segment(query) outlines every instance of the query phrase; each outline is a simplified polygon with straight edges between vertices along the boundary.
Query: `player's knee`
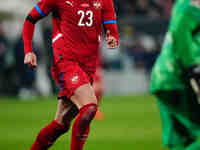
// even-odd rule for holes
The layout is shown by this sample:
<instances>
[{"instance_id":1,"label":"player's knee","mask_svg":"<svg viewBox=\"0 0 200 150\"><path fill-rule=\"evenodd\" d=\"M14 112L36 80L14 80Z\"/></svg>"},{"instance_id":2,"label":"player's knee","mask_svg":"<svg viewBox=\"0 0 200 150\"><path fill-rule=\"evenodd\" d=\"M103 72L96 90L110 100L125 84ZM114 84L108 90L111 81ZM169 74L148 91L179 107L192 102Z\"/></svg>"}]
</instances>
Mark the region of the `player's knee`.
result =
<instances>
[{"instance_id":1,"label":"player's knee","mask_svg":"<svg viewBox=\"0 0 200 150\"><path fill-rule=\"evenodd\" d=\"M82 113L82 117L80 118L81 122L80 120L81 124L81 125L84 129L84 126L88 126L89 123L90 125L90 123L93 119L94 118L98 108L97 104L91 103L92 104L88 104L82 107L80 111Z\"/></svg>"},{"instance_id":2,"label":"player's knee","mask_svg":"<svg viewBox=\"0 0 200 150\"><path fill-rule=\"evenodd\" d=\"M63 114L65 115L62 116L63 122L64 124L69 122L70 124L72 120L78 115L79 111L79 109L74 105L73 105L70 110Z\"/></svg>"},{"instance_id":3,"label":"player's knee","mask_svg":"<svg viewBox=\"0 0 200 150\"><path fill-rule=\"evenodd\" d=\"M58 109L56 114L55 119L58 123L63 124L67 124L65 123L69 124L77 114L78 108L72 103L70 101L66 101L60 100L58 105Z\"/></svg>"},{"instance_id":4,"label":"player's knee","mask_svg":"<svg viewBox=\"0 0 200 150\"><path fill-rule=\"evenodd\" d=\"M70 128L72 120L76 117L79 111L77 107L76 106L72 106L70 110L65 110L60 112L57 116L55 120L59 123L62 124L64 124L66 131L64 132L67 132Z\"/></svg>"}]
</instances>

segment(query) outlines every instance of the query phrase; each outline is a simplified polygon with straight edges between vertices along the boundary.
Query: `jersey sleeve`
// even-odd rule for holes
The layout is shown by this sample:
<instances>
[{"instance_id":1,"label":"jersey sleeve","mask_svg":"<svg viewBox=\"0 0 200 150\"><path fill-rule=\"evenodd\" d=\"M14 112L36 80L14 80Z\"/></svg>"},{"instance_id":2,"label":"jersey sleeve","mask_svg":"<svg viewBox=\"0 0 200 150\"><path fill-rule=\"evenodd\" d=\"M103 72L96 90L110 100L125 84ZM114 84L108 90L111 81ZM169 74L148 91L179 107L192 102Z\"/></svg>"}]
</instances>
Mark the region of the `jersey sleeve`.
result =
<instances>
[{"instance_id":1,"label":"jersey sleeve","mask_svg":"<svg viewBox=\"0 0 200 150\"><path fill-rule=\"evenodd\" d=\"M34 8L37 12L38 14L39 15L44 17L48 15L54 8L55 10L56 5L56 1L55 3L56 0L42 0L39 2L38 3Z\"/></svg>"},{"instance_id":2,"label":"jersey sleeve","mask_svg":"<svg viewBox=\"0 0 200 150\"><path fill-rule=\"evenodd\" d=\"M43 18L49 14L54 9L56 5L55 2L57 0L41 0L41 1L37 3L35 7L31 10L24 22L22 34L24 43L24 53L32 52L32 41L35 27L35 23L39 20Z\"/></svg>"},{"instance_id":3,"label":"jersey sleeve","mask_svg":"<svg viewBox=\"0 0 200 150\"><path fill-rule=\"evenodd\" d=\"M110 30L111 35L115 37L117 40L118 42L119 38L118 31L117 23L117 19L114 7L113 1L111 0L103 0L102 18L103 25L105 29L106 30Z\"/></svg>"},{"instance_id":4,"label":"jersey sleeve","mask_svg":"<svg viewBox=\"0 0 200 150\"><path fill-rule=\"evenodd\" d=\"M116 20L116 16L114 8L114 5L112 0L104 0L103 3L103 24L117 23Z\"/></svg>"}]
</instances>

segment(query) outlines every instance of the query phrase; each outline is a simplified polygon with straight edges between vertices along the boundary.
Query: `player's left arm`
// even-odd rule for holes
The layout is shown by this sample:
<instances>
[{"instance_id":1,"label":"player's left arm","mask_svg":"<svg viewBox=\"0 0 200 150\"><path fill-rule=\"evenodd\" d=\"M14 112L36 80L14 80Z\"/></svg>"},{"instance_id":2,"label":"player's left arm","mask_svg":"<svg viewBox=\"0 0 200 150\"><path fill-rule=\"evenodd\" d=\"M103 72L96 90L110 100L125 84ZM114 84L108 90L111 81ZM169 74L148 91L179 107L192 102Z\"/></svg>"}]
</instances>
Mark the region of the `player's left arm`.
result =
<instances>
[{"instance_id":1,"label":"player's left arm","mask_svg":"<svg viewBox=\"0 0 200 150\"><path fill-rule=\"evenodd\" d=\"M112 48L117 48L119 44L119 36L117 24L117 19L114 7L113 1L111 0L104 0L102 13L103 25L105 29L106 33L106 41L108 45L109 48L114 49Z\"/></svg>"}]
</instances>

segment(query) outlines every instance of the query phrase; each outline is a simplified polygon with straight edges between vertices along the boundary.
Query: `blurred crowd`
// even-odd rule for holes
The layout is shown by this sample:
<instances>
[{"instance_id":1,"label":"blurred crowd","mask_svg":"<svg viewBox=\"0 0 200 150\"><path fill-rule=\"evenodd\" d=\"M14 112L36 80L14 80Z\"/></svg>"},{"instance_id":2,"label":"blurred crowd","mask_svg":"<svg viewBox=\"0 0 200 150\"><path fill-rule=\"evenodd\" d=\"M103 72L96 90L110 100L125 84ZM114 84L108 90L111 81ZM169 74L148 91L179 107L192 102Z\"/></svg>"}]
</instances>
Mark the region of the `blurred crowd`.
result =
<instances>
[{"instance_id":1,"label":"blurred crowd","mask_svg":"<svg viewBox=\"0 0 200 150\"><path fill-rule=\"evenodd\" d=\"M106 50L105 43L102 43L102 67L107 71L117 70L118 71L123 71L128 62L129 69L135 69L133 70L144 69L148 76L155 60L160 51L164 35L167 28L170 15L171 5L168 1L162 0L120 0L116 0L114 1L118 19L120 34L120 49L112 52ZM41 29L41 33L43 41L43 46L36 42L35 44L36 50L40 48L39 61L43 69L37 69L37 73L23 64L23 60L24 56L23 51L23 42L21 38L21 34L17 37L15 41L10 41L4 32L4 28L2 25L3 20L0 20L0 84L0 95L17 95L21 98L31 95L43 95L39 92L43 91L47 93L52 93L51 91L55 92L57 88L54 85L53 81L51 80L50 69L51 64L49 60L52 56L52 52L50 44L51 34L51 25L47 25L46 21L42 22ZM42 88L39 91L36 87L37 74L44 76L41 82L46 84L43 89L48 85L50 90L48 91L43 90L39 80L38 87Z\"/></svg>"},{"instance_id":2,"label":"blurred crowd","mask_svg":"<svg viewBox=\"0 0 200 150\"><path fill-rule=\"evenodd\" d=\"M123 1L115 0L115 4L117 11L120 17L121 16L126 17L127 15L130 16L135 16L156 18L162 17L163 18L169 18L170 14L171 5L170 1L160 0L124 0Z\"/></svg>"},{"instance_id":3,"label":"blurred crowd","mask_svg":"<svg viewBox=\"0 0 200 150\"><path fill-rule=\"evenodd\" d=\"M115 62L113 66L118 66L119 69L123 68L123 62L127 60L122 57L122 55L129 59L131 64L133 68L140 69L144 69L148 76L154 63L156 58L160 51L161 47L168 24L171 12L172 5L170 1L160 0L134 0L136 1L129 0L125 0L121 1L115 0L115 5L118 18L120 33L120 53L118 53L118 61L116 61L116 54L115 57ZM105 65L108 66L112 68L112 65Z\"/></svg>"}]
</instances>

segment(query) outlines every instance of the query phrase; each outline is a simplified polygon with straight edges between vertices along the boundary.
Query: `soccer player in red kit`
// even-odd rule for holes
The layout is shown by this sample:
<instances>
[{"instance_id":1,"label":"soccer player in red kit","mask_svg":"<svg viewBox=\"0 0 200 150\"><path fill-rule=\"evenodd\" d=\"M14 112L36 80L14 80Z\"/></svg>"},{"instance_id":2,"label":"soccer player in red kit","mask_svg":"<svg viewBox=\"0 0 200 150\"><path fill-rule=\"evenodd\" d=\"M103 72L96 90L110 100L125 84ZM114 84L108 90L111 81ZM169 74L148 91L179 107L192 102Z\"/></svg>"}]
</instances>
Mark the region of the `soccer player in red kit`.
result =
<instances>
[{"instance_id":1,"label":"soccer player in red kit","mask_svg":"<svg viewBox=\"0 0 200 150\"><path fill-rule=\"evenodd\" d=\"M118 34L115 13L112 0L41 0L30 12L24 23L23 30L24 50L25 54L24 63L32 67L37 67L37 59L32 49L32 39L36 22L46 16L51 12L52 13L53 27L53 34L52 43L54 54L52 72L53 79L55 80L60 87L58 98L59 100L56 114L54 120L40 131L35 141L30 150L47 150L56 140L60 136L68 131L72 120L76 117L75 121L72 128L71 150L82 150L85 142L88 136L91 122L93 120L97 110L97 100L93 88L92 89L93 78L96 68L96 62L102 29L102 24L106 32L106 41L109 48L114 48L118 47Z\"/></svg>"}]
</instances>

